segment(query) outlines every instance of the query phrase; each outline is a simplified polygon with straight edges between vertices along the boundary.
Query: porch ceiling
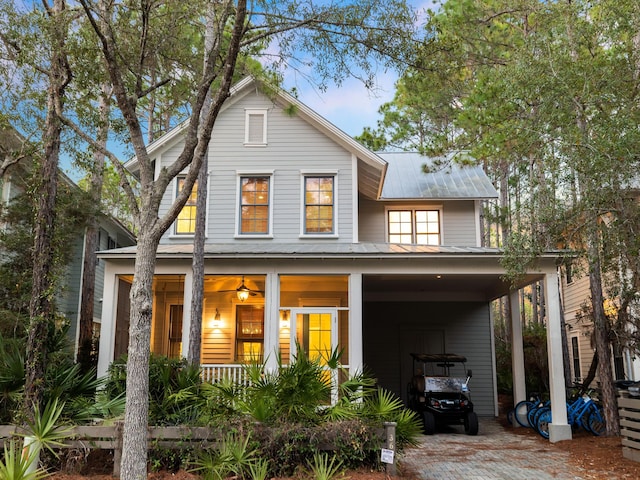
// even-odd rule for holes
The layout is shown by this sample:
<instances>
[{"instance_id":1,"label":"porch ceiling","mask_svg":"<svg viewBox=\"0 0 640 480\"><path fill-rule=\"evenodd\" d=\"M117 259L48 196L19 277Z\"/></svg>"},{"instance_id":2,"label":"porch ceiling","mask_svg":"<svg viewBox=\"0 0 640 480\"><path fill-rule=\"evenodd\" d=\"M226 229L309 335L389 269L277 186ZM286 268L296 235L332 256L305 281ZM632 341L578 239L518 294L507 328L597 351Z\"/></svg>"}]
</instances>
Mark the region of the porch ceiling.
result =
<instances>
[{"instance_id":1,"label":"porch ceiling","mask_svg":"<svg viewBox=\"0 0 640 480\"><path fill-rule=\"evenodd\" d=\"M365 300L370 301L489 301L508 294L510 290L508 282L503 280L500 274L466 274L420 275L410 274L406 275L398 274L363 275L363 289ZM540 275L531 275L526 276L519 285L523 286L541 279Z\"/></svg>"}]
</instances>

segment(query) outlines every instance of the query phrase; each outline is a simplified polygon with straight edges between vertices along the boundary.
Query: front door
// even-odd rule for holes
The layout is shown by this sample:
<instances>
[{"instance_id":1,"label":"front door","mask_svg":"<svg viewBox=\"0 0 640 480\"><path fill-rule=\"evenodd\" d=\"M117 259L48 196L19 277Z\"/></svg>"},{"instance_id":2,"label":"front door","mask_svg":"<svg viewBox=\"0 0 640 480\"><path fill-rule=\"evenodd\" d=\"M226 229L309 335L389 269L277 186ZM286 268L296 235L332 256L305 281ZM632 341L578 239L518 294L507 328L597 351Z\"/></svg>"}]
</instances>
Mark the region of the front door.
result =
<instances>
[{"instance_id":1,"label":"front door","mask_svg":"<svg viewBox=\"0 0 640 480\"><path fill-rule=\"evenodd\" d=\"M302 349L309 359L319 360L321 365L327 366L327 360L338 347L338 335L337 308L328 308L310 307L291 310L291 331L296 333L290 336L290 350L292 358L298 354L297 349ZM337 375L331 379L332 391L332 399L337 399ZM327 377L333 373L327 367Z\"/></svg>"}]
</instances>

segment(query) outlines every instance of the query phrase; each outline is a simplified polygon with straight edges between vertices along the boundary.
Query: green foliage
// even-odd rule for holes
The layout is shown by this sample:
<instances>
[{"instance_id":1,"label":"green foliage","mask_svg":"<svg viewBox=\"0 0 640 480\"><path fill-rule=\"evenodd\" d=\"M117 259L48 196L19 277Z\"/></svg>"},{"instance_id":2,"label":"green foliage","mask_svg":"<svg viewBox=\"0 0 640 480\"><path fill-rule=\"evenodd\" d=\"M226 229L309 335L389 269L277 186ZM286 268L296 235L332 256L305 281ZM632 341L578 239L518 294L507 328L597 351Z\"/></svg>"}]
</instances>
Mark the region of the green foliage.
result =
<instances>
[{"instance_id":1,"label":"green foliage","mask_svg":"<svg viewBox=\"0 0 640 480\"><path fill-rule=\"evenodd\" d=\"M0 424L6 424L10 422L22 396L25 376L23 350L21 342L10 338L7 338L0 334Z\"/></svg>"},{"instance_id":2,"label":"green foliage","mask_svg":"<svg viewBox=\"0 0 640 480\"><path fill-rule=\"evenodd\" d=\"M199 368L188 364L185 359L173 359L151 353L149 371L149 424L157 425L199 424L203 414L207 399L202 390L210 392L210 388L202 383ZM124 396L126 389L126 366L127 358L124 356L110 364L105 386L106 397L110 399Z\"/></svg>"},{"instance_id":3,"label":"green foliage","mask_svg":"<svg viewBox=\"0 0 640 480\"><path fill-rule=\"evenodd\" d=\"M313 461L308 461L307 463L310 470L313 474L316 480L332 480L339 474L342 464L338 461L336 464L336 456L329 457L329 454L316 452L313 457Z\"/></svg>"},{"instance_id":4,"label":"green foliage","mask_svg":"<svg viewBox=\"0 0 640 480\"><path fill-rule=\"evenodd\" d=\"M245 377L250 380L249 385L240 385L227 380L212 384L200 382L199 373L183 361L152 355L150 361L150 377L154 379L150 397L151 425L176 425L180 423L195 425L220 425L224 430L219 447L205 450L195 461L195 468L208 478L221 478L232 474L264 478L261 473L268 469L270 475L290 476L324 446L333 445L335 461L347 468L377 464L381 440L376 432L385 421L396 422L397 449L415 443L422 430L421 422L416 413L405 408L400 400L387 391L376 388L374 380L364 374L349 376L340 364L338 351L328 353L325 359L309 360L300 347L299 353L289 365L281 364L276 372L265 371L265 365L254 363L245 365ZM183 455L155 446L150 452L150 468L174 469L190 463L190 452ZM123 394L126 383L126 358L121 358L110 366L106 388L107 396ZM328 382L331 374L341 378L336 405L329 405L330 386ZM323 362L328 362L333 368L328 371Z\"/></svg>"},{"instance_id":5,"label":"green foliage","mask_svg":"<svg viewBox=\"0 0 640 480\"><path fill-rule=\"evenodd\" d=\"M9 443L4 445L4 456L0 463L0 479L5 480L39 480L47 477L47 473L41 469L32 469L31 466L36 460L35 455L22 455L22 446L12 439Z\"/></svg>"},{"instance_id":6,"label":"green foliage","mask_svg":"<svg viewBox=\"0 0 640 480\"><path fill-rule=\"evenodd\" d=\"M268 459L259 458L249 464L249 471L251 480L266 480L268 476L270 463Z\"/></svg>"},{"instance_id":7,"label":"green foliage","mask_svg":"<svg viewBox=\"0 0 640 480\"><path fill-rule=\"evenodd\" d=\"M523 342L526 377L526 389L529 393L534 392L543 393L549 391L548 363L546 330L544 326L534 322L530 322L523 327ZM496 335L496 364L499 393L513 394L512 373L511 341L502 335Z\"/></svg>"},{"instance_id":8,"label":"green foliage","mask_svg":"<svg viewBox=\"0 0 640 480\"><path fill-rule=\"evenodd\" d=\"M106 405L102 400L96 401L96 393L102 385L102 381L97 379L95 371L81 373L78 365L74 363L68 342L68 324L56 326L51 324L47 338L47 349L48 353L44 378L44 402L59 402L64 405L62 418L76 422L89 421L106 413L115 414L119 411L116 400ZM0 335L0 420L4 423L22 423L18 412L20 408L25 380L24 360L25 348L25 339L6 338Z\"/></svg>"},{"instance_id":9,"label":"green foliage","mask_svg":"<svg viewBox=\"0 0 640 480\"><path fill-rule=\"evenodd\" d=\"M36 444L38 450L45 448L55 455L54 448L64 445L62 441L70 436L71 432L71 427L61 425L61 418L64 408L64 403L59 403L56 398L45 405L45 409L41 413L37 405L35 408L35 420L27 422L28 432L25 436L25 444L27 438Z\"/></svg>"},{"instance_id":10,"label":"green foliage","mask_svg":"<svg viewBox=\"0 0 640 480\"><path fill-rule=\"evenodd\" d=\"M229 434L224 438L216 449L209 449L202 452L195 461L195 466L194 471L200 472L205 480L222 480L231 476L235 478L243 478L252 472L252 467L255 472L264 469L264 462L258 462L257 466L256 451L251 445L249 437L243 438Z\"/></svg>"}]
</instances>

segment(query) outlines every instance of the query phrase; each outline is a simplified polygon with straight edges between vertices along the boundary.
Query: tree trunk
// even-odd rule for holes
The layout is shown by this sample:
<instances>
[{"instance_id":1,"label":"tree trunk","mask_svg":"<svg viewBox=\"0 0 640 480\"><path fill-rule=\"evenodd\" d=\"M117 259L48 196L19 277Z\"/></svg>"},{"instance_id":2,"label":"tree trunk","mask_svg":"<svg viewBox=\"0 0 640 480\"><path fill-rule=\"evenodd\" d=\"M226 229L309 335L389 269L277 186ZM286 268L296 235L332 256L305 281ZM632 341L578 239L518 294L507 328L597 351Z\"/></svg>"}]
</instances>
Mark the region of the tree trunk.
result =
<instances>
[{"instance_id":1,"label":"tree trunk","mask_svg":"<svg viewBox=\"0 0 640 480\"><path fill-rule=\"evenodd\" d=\"M205 153L198 175L197 182L198 194L196 198L196 224L194 238L194 248L192 262L193 281L192 286L191 318L187 359L188 363L194 366L200 364L201 354L203 310L204 292L204 248L206 232L206 211L208 195L208 153ZM215 12L213 2L208 7L207 13L205 37L205 52L204 61L205 67L208 60L208 54L214 46ZM200 117L202 122L206 117L211 109L211 96L209 93L204 101Z\"/></svg>"},{"instance_id":2,"label":"tree trunk","mask_svg":"<svg viewBox=\"0 0 640 480\"><path fill-rule=\"evenodd\" d=\"M93 355L94 345L93 319L94 315L96 265L97 260L96 252L99 248L99 225L97 219L98 210L90 217L89 224L85 232L84 253L81 288L81 301L78 326L78 344L77 361L82 371L86 372L95 366L98 357ZM90 194L93 204L97 208L101 203L105 156L100 150L95 150L93 168L91 174ZM111 89L105 83L102 87L102 93L99 107L101 124L97 140L105 148L109 129L109 100Z\"/></svg>"},{"instance_id":3,"label":"tree trunk","mask_svg":"<svg viewBox=\"0 0 640 480\"><path fill-rule=\"evenodd\" d=\"M606 426L606 433L611 436L619 435L620 430L615 388L613 382L612 363L609 336L610 326L604 311L604 298L602 290L602 282L597 240L590 238L588 245L590 264L589 278L594 321L594 333L598 358L597 370L601 391L601 398ZM594 232L588 234L593 237Z\"/></svg>"},{"instance_id":4,"label":"tree trunk","mask_svg":"<svg viewBox=\"0 0 640 480\"><path fill-rule=\"evenodd\" d=\"M582 387L579 393L582 394L586 392L593 381L596 375L598 364L598 354L596 350L592 359L589 370L587 374L582 383Z\"/></svg>"},{"instance_id":5,"label":"tree trunk","mask_svg":"<svg viewBox=\"0 0 640 480\"><path fill-rule=\"evenodd\" d=\"M130 321L126 384L126 393L125 418L123 436L123 450L121 462L121 476L125 480L143 479L147 477L147 442L150 344L153 298L152 286L156 261L155 257L160 235L149 233L150 228L140 228L131 295Z\"/></svg>"},{"instance_id":6,"label":"tree trunk","mask_svg":"<svg viewBox=\"0 0 640 480\"><path fill-rule=\"evenodd\" d=\"M187 360L190 364L195 366L200 364L201 356L202 329L203 313L204 287L204 255L206 212L208 173L208 156L206 156L200 167L197 183L198 193L196 200L196 226L194 238L194 246L192 262L193 282L192 288L191 317L189 340L187 355Z\"/></svg>"},{"instance_id":7,"label":"tree trunk","mask_svg":"<svg viewBox=\"0 0 640 480\"><path fill-rule=\"evenodd\" d=\"M27 344L25 368L26 372L24 412L28 418L33 419L36 407L41 406L44 389L44 375L46 366L47 342L54 317L52 298L54 292L53 285L54 246L53 242L56 212L55 208L58 180L58 166L61 141L62 124L55 112L61 111L66 87L70 78L68 72L64 53L65 27L61 19L65 4L64 0L55 0L53 6L48 12L51 25L58 43L52 46L50 69L48 73L47 110L43 139L44 149L36 192L37 201L33 250L33 277L32 292L29 310L30 320Z\"/></svg>"}]
</instances>

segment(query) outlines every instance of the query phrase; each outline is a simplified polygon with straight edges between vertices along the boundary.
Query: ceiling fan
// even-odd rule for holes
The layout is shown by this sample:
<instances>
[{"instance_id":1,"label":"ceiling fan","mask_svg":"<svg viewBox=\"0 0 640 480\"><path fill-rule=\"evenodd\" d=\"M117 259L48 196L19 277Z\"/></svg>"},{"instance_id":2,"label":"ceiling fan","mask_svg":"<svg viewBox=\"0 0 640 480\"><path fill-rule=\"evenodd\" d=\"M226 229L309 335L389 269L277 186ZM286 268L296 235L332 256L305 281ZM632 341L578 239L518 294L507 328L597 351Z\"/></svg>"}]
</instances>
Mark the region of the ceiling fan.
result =
<instances>
[{"instance_id":1,"label":"ceiling fan","mask_svg":"<svg viewBox=\"0 0 640 480\"><path fill-rule=\"evenodd\" d=\"M255 296L259 293L264 293L259 290L253 290L246 286L244 276L242 276L242 280L240 286L233 290L221 290L218 292L235 292L238 299L242 302L246 301L250 296Z\"/></svg>"}]
</instances>

